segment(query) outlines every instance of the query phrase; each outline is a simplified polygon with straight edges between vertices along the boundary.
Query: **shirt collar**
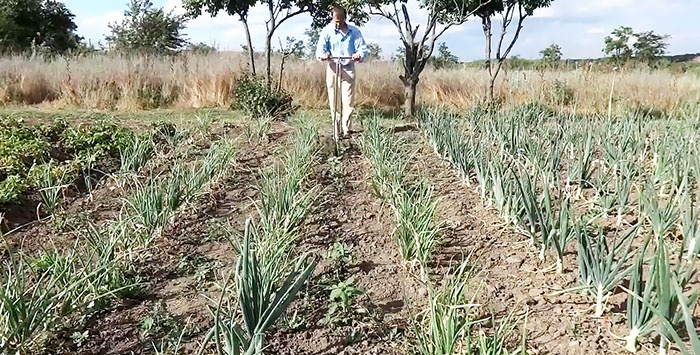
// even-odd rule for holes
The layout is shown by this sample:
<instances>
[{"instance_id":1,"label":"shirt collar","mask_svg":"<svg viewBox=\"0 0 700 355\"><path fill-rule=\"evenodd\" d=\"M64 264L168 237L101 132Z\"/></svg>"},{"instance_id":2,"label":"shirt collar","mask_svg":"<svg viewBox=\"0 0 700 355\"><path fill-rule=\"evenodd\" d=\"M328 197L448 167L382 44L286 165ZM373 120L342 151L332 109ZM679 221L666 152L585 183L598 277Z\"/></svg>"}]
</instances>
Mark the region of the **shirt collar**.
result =
<instances>
[{"instance_id":1,"label":"shirt collar","mask_svg":"<svg viewBox=\"0 0 700 355\"><path fill-rule=\"evenodd\" d=\"M331 27L334 32L334 33L338 34L342 34L342 32L333 25L331 23ZM352 27L348 24L346 24L347 28L347 32L346 35L349 35L352 31Z\"/></svg>"}]
</instances>

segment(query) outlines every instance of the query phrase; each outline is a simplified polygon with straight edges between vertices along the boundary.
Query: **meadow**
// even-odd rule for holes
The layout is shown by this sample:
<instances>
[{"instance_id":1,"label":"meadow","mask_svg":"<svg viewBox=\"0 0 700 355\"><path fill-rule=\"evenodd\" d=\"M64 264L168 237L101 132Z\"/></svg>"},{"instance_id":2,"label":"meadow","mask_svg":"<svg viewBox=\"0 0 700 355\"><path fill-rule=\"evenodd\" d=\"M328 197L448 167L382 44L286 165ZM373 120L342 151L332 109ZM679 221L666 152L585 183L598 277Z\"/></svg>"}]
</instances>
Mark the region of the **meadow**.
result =
<instances>
[{"instance_id":1,"label":"meadow","mask_svg":"<svg viewBox=\"0 0 700 355\"><path fill-rule=\"evenodd\" d=\"M176 60L95 56L49 61L0 58L0 262L0 354L497 354L700 354L697 259L700 254L699 191L700 86L697 74L643 69L507 70L498 85L499 107L481 105L486 74L474 68L426 70L419 85L420 111L411 119L391 112L403 103L398 64L385 62L362 64L354 133L334 152L321 64L295 61L285 63L281 84L298 106L286 117L250 114L236 96L244 65L237 56L187 56Z\"/></svg>"}]
</instances>

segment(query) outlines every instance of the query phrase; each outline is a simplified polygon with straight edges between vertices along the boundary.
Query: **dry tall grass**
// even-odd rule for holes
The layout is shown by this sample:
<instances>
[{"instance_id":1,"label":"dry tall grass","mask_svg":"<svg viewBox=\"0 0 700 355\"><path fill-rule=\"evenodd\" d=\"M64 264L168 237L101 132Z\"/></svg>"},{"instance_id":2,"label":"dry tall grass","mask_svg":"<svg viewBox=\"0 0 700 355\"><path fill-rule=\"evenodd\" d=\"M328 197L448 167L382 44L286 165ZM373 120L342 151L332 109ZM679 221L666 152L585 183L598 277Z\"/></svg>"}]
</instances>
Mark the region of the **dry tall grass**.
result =
<instances>
[{"instance_id":1,"label":"dry tall grass","mask_svg":"<svg viewBox=\"0 0 700 355\"><path fill-rule=\"evenodd\" d=\"M158 107L188 108L209 107L226 107L230 105L236 76L243 71L244 63L239 55L214 54L206 56L185 56L174 59L125 58L102 56L67 59L60 58L52 61L30 60L14 57L0 59L0 104L7 105L27 104L54 107L74 107L94 109L136 110ZM615 81L613 98L615 110L644 109L668 112L685 105L700 103L700 81L696 74L676 74L666 71L637 70L628 72L605 73L582 70L554 71L505 71L498 82L496 96L506 105L520 104L536 101L553 103L564 109L592 112L607 112L611 87ZM471 68L436 70L428 68L423 74L419 87L419 102L447 104L457 108L466 108L483 100L487 76L484 71ZM361 64L358 69L358 105L398 107L402 104L403 88L398 78L401 68L399 63L376 62ZM325 108L327 104L323 63L297 61L286 64L282 81L284 87L293 94L297 103L308 108ZM275 62L274 72L278 71L280 62Z\"/></svg>"}]
</instances>

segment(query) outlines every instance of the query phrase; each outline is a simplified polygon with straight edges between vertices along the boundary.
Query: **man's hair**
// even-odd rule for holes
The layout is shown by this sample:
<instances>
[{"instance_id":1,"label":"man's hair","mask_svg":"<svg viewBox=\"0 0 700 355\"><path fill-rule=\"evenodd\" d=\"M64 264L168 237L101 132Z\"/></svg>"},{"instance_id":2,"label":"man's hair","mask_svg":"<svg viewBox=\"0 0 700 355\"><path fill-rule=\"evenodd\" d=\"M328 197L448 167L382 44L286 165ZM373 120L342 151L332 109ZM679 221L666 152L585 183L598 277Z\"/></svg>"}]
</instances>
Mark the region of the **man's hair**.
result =
<instances>
[{"instance_id":1,"label":"man's hair","mask_svg":"<svg viewBox=\"0 0 700 355\"><path fill-rule=\"evenodd\" d=\"M343 7L339 6L334 6L331 11L331 14L337 13L342 14L343 18L346 18L347 16L346 10Z\"/></svg>"}]
</instances>

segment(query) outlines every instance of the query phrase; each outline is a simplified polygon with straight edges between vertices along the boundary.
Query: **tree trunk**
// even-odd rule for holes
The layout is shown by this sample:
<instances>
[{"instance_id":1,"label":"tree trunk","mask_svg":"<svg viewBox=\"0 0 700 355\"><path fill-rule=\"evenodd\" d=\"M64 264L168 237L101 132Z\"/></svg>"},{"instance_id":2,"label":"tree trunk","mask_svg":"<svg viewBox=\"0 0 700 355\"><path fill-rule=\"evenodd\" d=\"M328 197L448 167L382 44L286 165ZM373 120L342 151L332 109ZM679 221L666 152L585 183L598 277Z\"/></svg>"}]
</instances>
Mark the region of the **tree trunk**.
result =
<instances>
[{"instance_id":1,"label":"tree trunk","mask_svg":"<svg viewBox=\"0 0 700 355\"><path fill-rule=\"evenodd\" d=\"M494 102L494 100L495 82L500 72L501 66L502 68L503 60L501 59L500 58L497 62L496 66L495 71L491 71L490 76L489 84L487 92L487 97L489 105L490 104Z\"/></svg>"},{"instance_id":2,"label":"tree trunk","mask_svg":"<svg viewBox=\"0 0 700 355\"><path fill-rule=\"evenodd\" d=\"M485 66L484 68L490 72L491 70L491 57L492 49L491 45L492 41L492 31L491 20L490 16L482 17L482 24L483 30L485 37Z\"/></svg>"},{"instance_id":3,"label":"tree trunk","mask_svg":"<svg viewBox=\"0 0 700 355\"><path fill-rule=\"evenodd\" d=\"M272 33L268 33L266 37L265 49L266 61L266 83L269 89L271 86L271 63L272 49L271 47Z\"/></svg>"},{"instance_id":4,"label":"tree trunk","mask_svg":"<svg viewBox=\"0 0 700 355\"><path fill-rule=\"evenodd\" d=\"M255 62L254 50L252 44L252 40L247 20L248 19L242 16L241 17L241 21L243 24L246 36L247 44L248 48L249 60L252 73L255 77L256 73Z\"/></svg>"},{"instance_id":5,"label":"tree trunk","mask_svg":"<svg viewBox=\"0 0 700 355\"><path fill-rule=\"evenodd\" d=\"M416 99L418 79L412 79L411 76L407 76L404 80L403 78L405 96L404 100L404 112L405 116L410 117L414 117L416 109Z\"/></svg>"},{"instance_id":6,"label":"tree trunk","mask_svg":"<svg viewBox=\"0 0 700 355\"><path fill-rule=\"evenodd\" d=\"M489 15L482 17L482 24L483 30L485 37L485 68L488 72L490 80L488 85L486 89L486 98L488 103L493 102L494 97L494 93L495 77L493 74L493 70L491 61L492 45L492 30L491 19Z\"/></svg>"}]
</instances>

